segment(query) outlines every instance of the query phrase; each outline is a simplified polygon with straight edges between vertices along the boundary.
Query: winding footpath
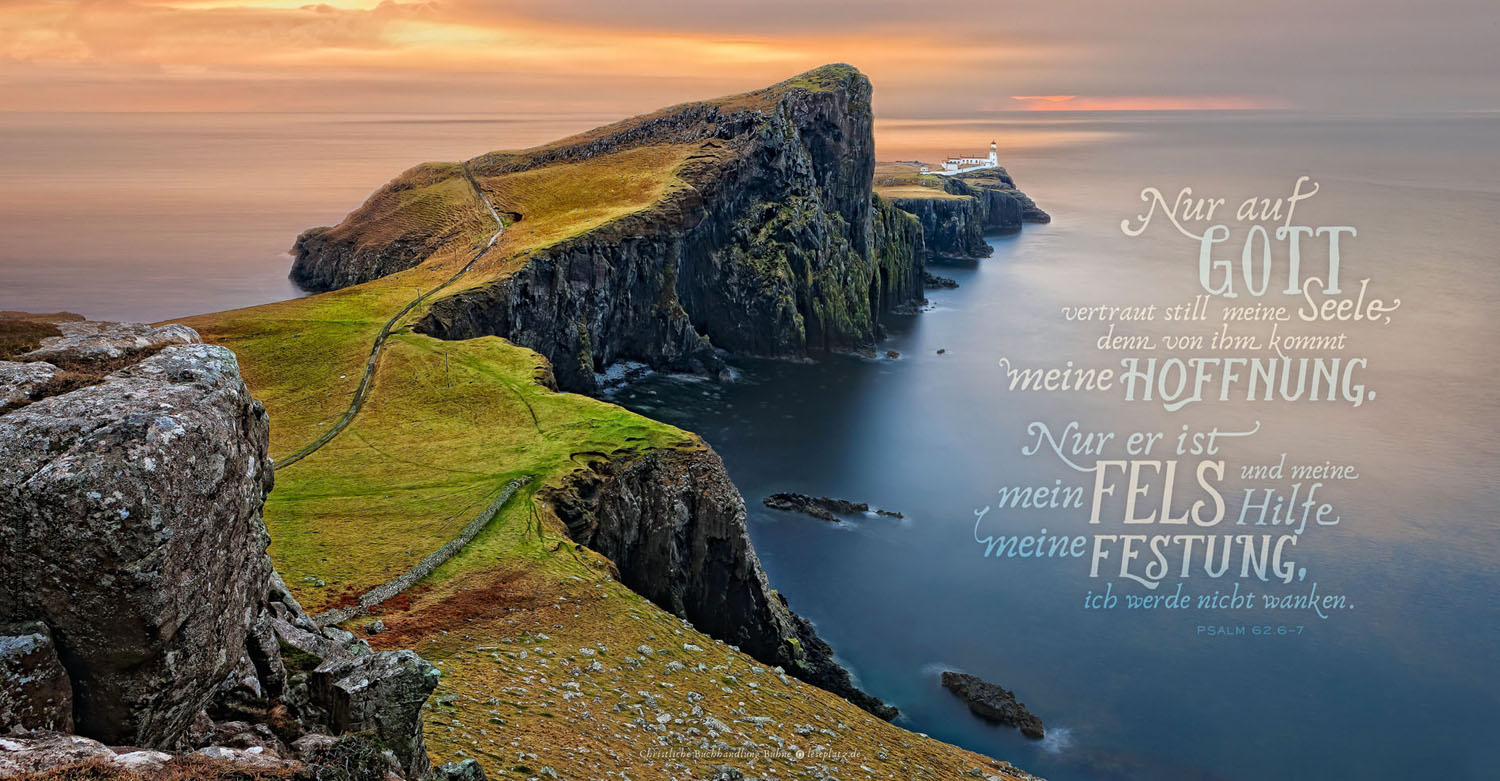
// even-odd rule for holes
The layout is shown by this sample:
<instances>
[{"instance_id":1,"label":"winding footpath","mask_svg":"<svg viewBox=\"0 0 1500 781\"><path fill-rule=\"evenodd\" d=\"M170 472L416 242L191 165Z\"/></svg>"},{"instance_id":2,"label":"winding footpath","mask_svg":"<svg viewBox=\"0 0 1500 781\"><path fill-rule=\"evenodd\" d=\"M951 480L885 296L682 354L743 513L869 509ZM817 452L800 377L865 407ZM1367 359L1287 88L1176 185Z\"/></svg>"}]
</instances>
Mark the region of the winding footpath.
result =
<instances>
[{"instance_id":1,"label":"winding footpath","mask_svg":"<svg viewBox=\"0 0 1500 781\"><path fill-rule=\"evenodd\" d=\"M492 249L504 232L505 223L465 162L462 173L495 222L497 230L463 267L441 284L411 300L382 326L372 346L359 384L349 406L334 426L315 440L272 465L278 471L296 463L317 451L345 430L359 412L371 393L379 357L390 334L410 312L437 293L455 283ZM359 615L399 594L430 574L469 544L498 514L503 507L533 477L526 475L509 481L497 497L454 538L398 577L363 593L353 605L324 612L313 618L319 626L336 625Z\"/></svg>"},{"instance_id":2,"label":"winding footpath","mask_svg":"<svg viewBox=\"0 0 1500 781\"><path fill-rule=\"evenodd\" d=\"M371 392L378 359L388 337L400 321L415 308L435 294L453 284L471 269L495 244L504 232L505 225L494 206L468 168L467 163L462 163L465 177L496 223L497 229L484 246L465 265L446 281L410 301L384 324L373 344L362 377L349 406L334 426L312 442L273 464L273 469L278 470L294 464L315 452L337 436L352 422Z\"/></svg>"}]
</instances>

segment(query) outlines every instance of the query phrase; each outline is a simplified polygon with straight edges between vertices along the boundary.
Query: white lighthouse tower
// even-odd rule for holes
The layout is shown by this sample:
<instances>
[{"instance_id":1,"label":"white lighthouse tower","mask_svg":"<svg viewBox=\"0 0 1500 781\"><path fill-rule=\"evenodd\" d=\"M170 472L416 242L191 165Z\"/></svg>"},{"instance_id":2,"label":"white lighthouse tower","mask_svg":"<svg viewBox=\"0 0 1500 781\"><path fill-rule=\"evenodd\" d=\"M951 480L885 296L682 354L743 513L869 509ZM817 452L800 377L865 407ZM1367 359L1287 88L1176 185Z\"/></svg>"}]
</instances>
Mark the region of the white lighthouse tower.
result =
<instances>
[{"instance_id":1,"label":"white lighthouse tower","mask_svg":"<svg viewBox=\"0 0 1500 781\"><path fill-rule=\"evenodd\" d=\"M998 147L996 142L992 140L988 156L984 158L972 157L952 157L943 162L939 171L933 171L923 170L923 173L931 173L942 176L950 176L975 171L998 168Z\"/></svg>"}]
</instances>

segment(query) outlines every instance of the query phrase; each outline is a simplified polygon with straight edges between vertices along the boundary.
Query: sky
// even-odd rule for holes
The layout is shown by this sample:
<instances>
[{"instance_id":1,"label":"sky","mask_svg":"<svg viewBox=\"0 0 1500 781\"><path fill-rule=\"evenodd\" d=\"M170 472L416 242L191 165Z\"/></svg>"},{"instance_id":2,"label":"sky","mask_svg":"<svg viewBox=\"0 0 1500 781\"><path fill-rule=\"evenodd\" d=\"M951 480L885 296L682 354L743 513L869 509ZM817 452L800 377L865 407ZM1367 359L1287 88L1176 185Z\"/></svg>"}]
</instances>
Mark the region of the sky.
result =
<instances>
[{"instance_id":1,"label":"sky","mask_svg":"<svg viewBox=\"0 0 1500 781\"><path fill-rule=\"evenodd\" d=\"M889 118L981 117L1001 111L1145 109L1213 110L1259 108L1351 112L1500 111L1500 4L1493 0L1092 0L924 0L734 0L546 0L332 1L312 5L296 0L0 0L0 111L324 111L389 113L633 113L669 103L753 89L828 62L854 63L875 82L877 114Z\"/></svg>"}]
</instances>

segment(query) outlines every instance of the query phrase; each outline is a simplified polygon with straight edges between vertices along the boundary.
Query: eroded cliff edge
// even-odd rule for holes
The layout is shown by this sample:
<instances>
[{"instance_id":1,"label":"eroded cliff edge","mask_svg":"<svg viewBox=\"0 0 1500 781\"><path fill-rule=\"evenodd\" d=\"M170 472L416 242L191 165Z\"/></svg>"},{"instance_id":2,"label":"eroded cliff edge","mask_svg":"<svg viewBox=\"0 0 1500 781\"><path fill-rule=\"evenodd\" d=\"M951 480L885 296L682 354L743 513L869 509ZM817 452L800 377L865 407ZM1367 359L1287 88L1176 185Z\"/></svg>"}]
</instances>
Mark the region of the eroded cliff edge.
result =
<instances>
[{"instance_id":1,"label":"eroded cliff edge","mask_svg":"<svg viewBox=\"0 0 1500 781\"><path fill-rule=\"evenodd\" d=\"M838 695L882 718L894 718L897 710L857 688L809 621L793 612L783 596L771 589L747 534L745 504L716 453L705 446L700 450L658 451L624 461L600 459L541 495L577 540L612 560L624 584L703 631L799 678Z\"/></svg>"}]
</instances>

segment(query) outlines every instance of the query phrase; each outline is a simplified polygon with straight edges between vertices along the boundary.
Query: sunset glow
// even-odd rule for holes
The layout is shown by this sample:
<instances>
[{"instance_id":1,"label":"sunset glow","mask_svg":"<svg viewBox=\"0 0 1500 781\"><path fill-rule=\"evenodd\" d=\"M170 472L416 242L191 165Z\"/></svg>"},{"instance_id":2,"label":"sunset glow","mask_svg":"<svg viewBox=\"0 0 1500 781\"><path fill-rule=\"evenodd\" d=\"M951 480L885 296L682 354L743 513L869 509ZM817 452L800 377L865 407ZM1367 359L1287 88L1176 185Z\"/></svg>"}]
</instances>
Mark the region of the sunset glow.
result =
<instances>
[{"instance_id":1,"label":"sunset glow","mask_svg":"<svg viewBox=\"0 0 1500 781\"><path fill-rule=\"evenodd\" d=\"M1228 96L1194 97L1158 96L1096 97L1068 95L1053 95L1049 96L1011 96L1012 100L1018 102L1015 108L1028 111L1180 111L1203 110L1243 110L1277 108L1287 108L1284 103L1272 99Z\"/></svg>"},{"instance_id":2,"label":"sunset glow","mask_svg":"<svg viewBox=\"0 0 1500 781\"><path fill-rule=\"evenodd\" d=\"M699 96L749 89L829 62L858 65L878 85L877 108L884 117L969 116L1011 110L1203 110L1325 107L1332 102L1377 103L1399 93L1447 104L1494 92L1488 81L1411 85L1366 78L1369 51L1383 51L1382 66L1401 56L1423 58L1420 73L1466 73L1450 60L1476 50L1448 40L1424 42L1421 26L1391 23L1360 45L1317 52L1326 74L1349 74L1347 81L1315 88L1300 76L1299 37L1313 32L1276 24L1274 9L1215 6L1172 0L1150 8L1088 0L1061 0L1044 8L961 0L915 5L894 0L766 1L742 6L674 0L573 0L544 4L504 0L10 0L0 4L0 108L11 110L336 110L440 112L569 111L631 112ZM1153 47L1131 46L1132 34L1151 36Z\"/></svg>"}]
</instances>

